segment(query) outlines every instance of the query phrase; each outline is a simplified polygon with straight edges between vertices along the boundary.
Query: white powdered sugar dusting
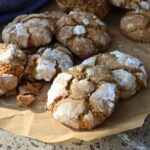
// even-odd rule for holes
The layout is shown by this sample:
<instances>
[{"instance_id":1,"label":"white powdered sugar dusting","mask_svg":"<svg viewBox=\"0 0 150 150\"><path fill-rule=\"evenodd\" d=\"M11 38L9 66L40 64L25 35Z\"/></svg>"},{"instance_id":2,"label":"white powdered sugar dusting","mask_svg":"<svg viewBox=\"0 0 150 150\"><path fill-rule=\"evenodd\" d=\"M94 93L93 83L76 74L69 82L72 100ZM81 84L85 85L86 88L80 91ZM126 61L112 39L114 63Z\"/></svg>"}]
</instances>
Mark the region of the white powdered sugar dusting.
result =
<instances>
[{"instance_id":1,"label":"white powdered sugar dusting","mask_svg":"<svg viewBox=\"0 0 150 150\"><path fill-rule=\"evenodd\" d=\"M118 59L118 62L123 65L130 67L132 67L138 69L139 69L139 68L142 63L141 61L134 57L130 55L122 53L123 52L118 51L114 51L109 54L115 55Z\"/></svg>"},{"instance_id":2,"label":"white powdered sugar dusting","mask_svg":"<svg viewBox=\"0 0 150 150\"><path fill-rule=\"evenodd\" d=\"M25 25L22 23L18 23L17 25L16 23L15 29L16 27L15 31L13 30L11 31L16 33L16 40L18 40L19 44L20 42L23 47L27 47L28 43L28 38L29 40L30 35L27 30L27 26L26 28Z\"/></svg>"},{"instance_id":3,"label":"white powdered sugar dusting","mask_svg":"<svg viewBox=\"0 0 150 150\"><path fill-rule=\"evenodd\" d=\"M38 61L38 63L36 67L36 73L35 77L37 80L41 80L44 79L45 81L49 81L53 78L56 73L56 67L55 69L56 65L56 61L54 60L39 58Z\"/></svg>"},{"instance_id":4,"label":"white powdered sugar dusting","mask_svg":"<svg viewBox=\"0 0 150 150\"><path fill-rule=\"evenodd\" d=\"M144 0L140 2L141 7L146 10L149 10L150 8L150 1L144 1Z\"/></svg>"},{"instance_id":5,"label":"white powdered sugar dusting","mask_svg":"<svg viewBox=\"0 0 150 150\"><path fill-rule=\"evenodd\" d=\"M72 78L72 76L66 73L62 73L58 75L55 79L49 91L48 92L48 99L47 106L48 106L53 103L56 99L60 97L64 97L68 95L69 94L67 90L66 89L66 85L67 87L68 83Z\"/></svg>"},{"instance_id":6,"label":"white powdered sugar dusting","mask_svg":"<svg viewBox=\"0 0 150 150\"><path fill-rule=\"evenodd\" d=\"M73 66L73 62L70 56L65 53L62 51L58 49L54 49L51 53L51 57L54 59L56 59L59 65L59 69L60 68L62 72L66 71L67 69Z\"/></svg>"},{"instance_id":7,"label":"white powdered sugar dusting","mask_svg":"<svg viewBox=\"0 0 150 150\"><path fill-rule=\"evenodd\" d=\"M50 81L55 75L57 72L57 65L59 65L59 69L60 67L61 71L64 71L73 66L73 62L70 56L60 50L56 49L52 50L51 48L46 48L41 57L38 59L36 69L36 79L40 80L43 79L46 81Z\"/></svg>"},{"instance_id":8,"label":"white powdered sugar dusting","mask_svg":"<svg viewBox=\"0 0 150 150\"><path fill-rule=\"evenodd\" d=\"M92 57L87 59L82 62L83 66L84 65L94 66L96 62L96 58L98 57L94 56Z\"/></svg>"},{"instance_id":9,"label":"white powdered sugar dusting","mask_svg":"<svg viewBox=\"0 0 150 150\"><path fill-rule=\"evenodd\" d=\"M131 29L130 30L135 28L135 25L132 23L128 23L127 25L127 29Z\"/></svg>"},{"instance_id":10,"label":"white powdered sugar dusting","mask_svg":"<svg viewBox=\"0 0 150 150\"><path fill-rule=\"evenodd\" d=\"M46 48L43 53L42 56L43 58L47 58L51 57L51 55L52 49L50 48Z\"/></svg>"},{"instance_id":11,"label":"white powdered sugar dusting","mask_svg":"<svg viewBox=\"0 0 150 150\"><path fill-rule=\"evenodd\" d=\"M16 54L16 50L15 49L16 47L14 45L10 44L8 48L5 52L0 54L0 61L3 61L12 59Z\"/></svg>"},{"instance_id":12,"label":"white powdered sugar dusting","mask_svg":"<svg viewBox=\"0 0 150 150\"><path fill-rule=\"evenodd\" d=\"M101 85L99 90L100 90L99 96L101 96L99 97L105 100L110 100L114 102L116 95L115 91L116 93L116 85L115 84L105 83Z\"/></svg>"},{"instance_id":13,"label":"white powdered sugar dusting","mask_svg":"<svg viewBox=\"0 0 150 150\"><path fill-rule=\"evenodd\" d=\"M110 115L114 109L115 105L113 102L109 101L107 102L108 108L107 108Z\"/></svg>"},{"instance_id":14,"label":"white powdered sugar dusting","mask_svg":"<svg viewBox=\"0 0 150 150\"><path fill-rule=\"evenodd\" d=\"M77 119L80 114L83 113L84 109L85 108L84 103L79 103L75 105L71 102L67 101L61 101L59 106L58 104L58 106L56 112L55 110L53 114L55 118L56 119L60 119L60 121L65 122L67 123L69 120L72 121L70 120L74 121L72 120Z\"/></svg>"},{"instance_id":15,"label":"white powdered sugar dusting","mask_svg":"<svg viewBox=\"0 0 150 150\"><path fill-rule=\"evenodd\" d=\"M81 35L86 33L86 31L85 27L81 25L76 25L78 26L75 26L73 33L73 34L77 35Z\"/></svg>"},{"instance_id":16,"label":"white powdered sugar dusting","mask_svg":"<svg viewBox=\"0 0 150 150\"><path fill-rule=\"evenodd\" d=\"M15 27L16 27L17 30L20 30L24 28L24 24L22 23L17 23Z\"/></svg>"},{"instance_id":17,"label":"white powdered sugar dusting","mask_svg":"<svg viewBox=\"0 0 150 150\"><path fill-rule=\"evenodd\" d=\"M129 89L133 90L131 88L137 89L136 88L136 77L131 73L122 69L118 69L120 70L116 70L112 71L113 75L115 79L119 85L120 86L123 88L127 89L125 90L131 90Z\"/></svg>"},{"instance_id":18,"label":"white powdered sugar dusting","mask_svg":"<svg viewBox=\"0 0 150 150\"><path fill-rule=\"evenodd\" d=\"M81 16L82 21L85 25L89 25L90 23L90 21L86 18L83 16Z\"/></svg>"},{"instance_id":19,"label":"white powdered sugar dusting","mask_svg":"<svg viewBox=\"0 0 150 150\"><path fill-rule=\"evenodd\" d=\"M93 100L95 96L96 100L95 98L96 101L103 100L109 100L113 102L115 101L116 95L116 85L114 84L109 83L105 83L101 85L96 91L96 92L93 93L91 97L93 97Z\"/></svg>"}]
</instances>

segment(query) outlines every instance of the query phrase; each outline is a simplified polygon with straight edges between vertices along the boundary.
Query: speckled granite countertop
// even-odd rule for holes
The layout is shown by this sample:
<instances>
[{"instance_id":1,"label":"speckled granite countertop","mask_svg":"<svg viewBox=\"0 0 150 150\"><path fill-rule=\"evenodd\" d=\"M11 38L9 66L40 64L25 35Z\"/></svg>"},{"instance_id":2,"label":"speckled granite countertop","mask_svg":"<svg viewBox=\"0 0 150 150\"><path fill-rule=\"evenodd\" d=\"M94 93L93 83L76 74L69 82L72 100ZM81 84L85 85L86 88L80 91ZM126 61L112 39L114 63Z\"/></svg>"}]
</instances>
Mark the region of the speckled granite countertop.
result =
<instances>
[{"instance_id":1,"label":"speckled granite countertop","mask_svg":"<svg viewBox=\"0 0 150 150\"><path fill-rule=\"evenodd\" d=\"M50 144L43 143L38 141L23 137L15 135L11 133L1 130L0 131L0 150L100 150L98 149L105 150L150 150L150 115L149 115L146 120L143 126L143 127L123 133L116 135L100 139L95 140L90 142L86 142L75 140L68 141L55 144L52 143Z\"/></svg>"}]
</instances>

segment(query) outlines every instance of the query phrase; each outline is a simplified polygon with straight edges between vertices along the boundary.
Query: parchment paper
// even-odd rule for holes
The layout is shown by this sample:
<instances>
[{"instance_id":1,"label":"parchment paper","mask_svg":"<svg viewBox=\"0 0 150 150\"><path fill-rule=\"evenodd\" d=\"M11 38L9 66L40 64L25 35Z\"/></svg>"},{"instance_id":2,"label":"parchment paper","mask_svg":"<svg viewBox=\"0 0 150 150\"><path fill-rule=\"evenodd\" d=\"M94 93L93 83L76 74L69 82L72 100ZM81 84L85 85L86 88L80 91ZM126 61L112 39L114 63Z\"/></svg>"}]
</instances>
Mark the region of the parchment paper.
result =
<instances>
[{"instance_id":1,"label":"parchment paper","mask_svg":"<svg viewBox=\"0 0 150 150\"><path fill-rule=\"evenodd\" d=\"M0 98L0 128L4 129L11 132L24 136L36 139L41 141L48 142L58 142L66 140L73 138L81 139L87 141L106 136L114 134L142 126L144 121L146 117L150 112L150 86L138 93L138 94L127 100L121 101L117 104L116 109L112 116L99 127L91 131L82 131L74 130L63 125L53 119L51 113L42 109L41 109L43 104L42 102L28 109L16 107L15 101L15 97L4 97ZM150 44L142 44L131 41L121 35L119 29L119 23L120 17L124 12L114 11L107 17L106 21L110 29L113 38L113 42L109 50L109 51L119 49L125 52L133 55L137 57L143 61L146 67L149 76L150 73ZM42 10L54 10L58 9L55 3L52 1ZM46 91L50 86L50 82L41 93L46 97Z\"/></svg>"}]
</instances>

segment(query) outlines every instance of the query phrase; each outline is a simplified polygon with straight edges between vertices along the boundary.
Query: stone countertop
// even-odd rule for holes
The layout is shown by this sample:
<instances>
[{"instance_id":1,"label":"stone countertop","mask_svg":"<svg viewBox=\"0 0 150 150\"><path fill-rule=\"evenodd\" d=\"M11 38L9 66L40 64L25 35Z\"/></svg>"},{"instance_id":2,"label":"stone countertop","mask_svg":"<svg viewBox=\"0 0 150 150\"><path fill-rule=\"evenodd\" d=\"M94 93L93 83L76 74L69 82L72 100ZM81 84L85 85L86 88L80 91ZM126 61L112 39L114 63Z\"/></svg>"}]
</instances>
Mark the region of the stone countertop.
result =
<instances>
[{"instance_id":1,"label":"stone countertop","mask_svg":"<svg viewBox=\"0 0 150 150\"><path fill-rule=\"evenodd\" d=\"M107 137L101 139L97 139L93 141L89 142L87 142L76 140L72 140L59 143L54 143L48 144L27 138L15 135L11 133L1 130L0 131L0 150L100 150L98 149L105 150L150 150L150 114L145 121L143 127L126 132L120 134Z\"/></svg>"}]
</instances>

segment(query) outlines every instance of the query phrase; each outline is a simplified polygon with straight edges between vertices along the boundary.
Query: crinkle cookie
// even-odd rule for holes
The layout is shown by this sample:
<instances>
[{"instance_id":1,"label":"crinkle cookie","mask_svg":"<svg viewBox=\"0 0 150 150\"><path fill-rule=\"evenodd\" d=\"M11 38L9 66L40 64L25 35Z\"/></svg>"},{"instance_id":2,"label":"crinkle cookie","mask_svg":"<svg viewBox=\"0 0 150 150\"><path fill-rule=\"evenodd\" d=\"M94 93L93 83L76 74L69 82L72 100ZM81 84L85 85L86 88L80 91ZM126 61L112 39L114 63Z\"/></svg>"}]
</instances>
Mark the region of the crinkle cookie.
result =
<instances>
[{"instance_id":1,"label":"crinkle cookie","mask_svg":"<svg viewBox=\"0 0 150 150\"><path fill-rule=\"evenodd\" d=\"M66 72L58 74L53 83L48 93L48 100L47 104L48 108L52 111L54 118L64 124L77 129L91 129L99 125L111 115L113 111L118 98L117 86L113 82L113 77L112 73L108 69L103 66L99 65L93 67L80 65L70 69Z\"/></svg>"},{"instance_id":2,"label":"crinkle cookie","mask_svg":"<svg viewBox=\"0 0 150 150\"><path fill-rule=\"evenodd\" d=\"M51 42L53 34L55 33L55 31L52 19L51 20L49 16L48 18L48 14L40 13L42 14L36 14L24 15L20 16L15 19L5 27L2 33L2 38L5 43L12 43L17 45L21 48L37 47L46 45L47 44Z\"/></svg>"},{"instance_id":3,"label":"crinkle cookie","mask_svg":"<svg viewBox=\"0 0 150 150\"><path fill-rule=\"evenodd\" d=\"M51 81L57 74L57 73L65 71L69 68L73 66L74 63L73 62L72 55L68 49L59 44L56 44L52 47L48 47L40 48L37 54L31 55L28 56L28 61L25 72L24 77L28 80L32 81L36 80L40 80Z\"/></svg>"},{"instance_id":4,"label":"crinkle cookie","mask_svg":"<svg viewBox=\"0 0 150 150\"><path fill-rule=\"evenodd\" d=\"M110 43L111 39L111 38L107 29L106 25L99 19L94 15L92 14L81 11L71 11L68 16L65 16L56 22L57 30L56 37L59 42L68 47L71 51L73 53L77 56L82 59L84 59L99 52L104 52L107 48Z\"/></svg>"},{"instance_id":5,"label":"crinkle cookie","mask_svg":"<svg viewBox=\"0 0 150 150\"><path fill-rule=\"evenodd\" d=\"M102 19L103 18L106 16L109 10L108 4L107 0L77 0L79 1L75 0L57 0L58 5L65 10L70 11L76 9L83 10L81 11L86 11L90 13L94 13L96 15L100 18Z\"/></svg>"},{"instance_id":6,"label":"crinkle cookie","mask_svg":"<svg viewBox=\"0 0 150 150\"><path fill-rule=\"evenodd\" d=\"M139 42L150 43L150 11L146 11L136 12L130 11L132 12L128 12L124 17L123 16L120 22L120 26L121 30L124 35L132 40Z\"/></svg>"},{"instance_id":7,"label":"crinkle cookie","mask_svg":"<svg viewBox=\"0 0 150 150\"><path fill-rule=\"evenodd\" d=\"M118 84L120 93L120 98L125 99L130 97L135 94L138 90L147 86L147 74L144 67L143 63L138 59L130 55L123 53L119 51L114 51L112 52L103 54L99 54L88 59L82 62L83 65L95 66L96 65L104 65L113 71L112 72L112 73L117 84Z\"/></svg>"},{"instance_id":8,"label":"crinkle cookie","mask_svg":"<svg viewBox=\"0 0 150 150\"><path fill-rule=\"evenodd\" d=\"M115 6L128 9L143 10L150 10L150 0L109 0L111 4L113 4Z\"/></svg>"},{"instance_id":9,"label":"crinkle cookie","mask_svg":"<svg viewBox=\"0 0 150 150\"><path fill-rule=\"evenodd\" d=\"M16 46L12 44L0 44L0 96L3 95L12 90L17 86L19 81L21 78L23 74L24 68L26 61L26 57L24 53Z\"/></svg>"}]
</instances>

